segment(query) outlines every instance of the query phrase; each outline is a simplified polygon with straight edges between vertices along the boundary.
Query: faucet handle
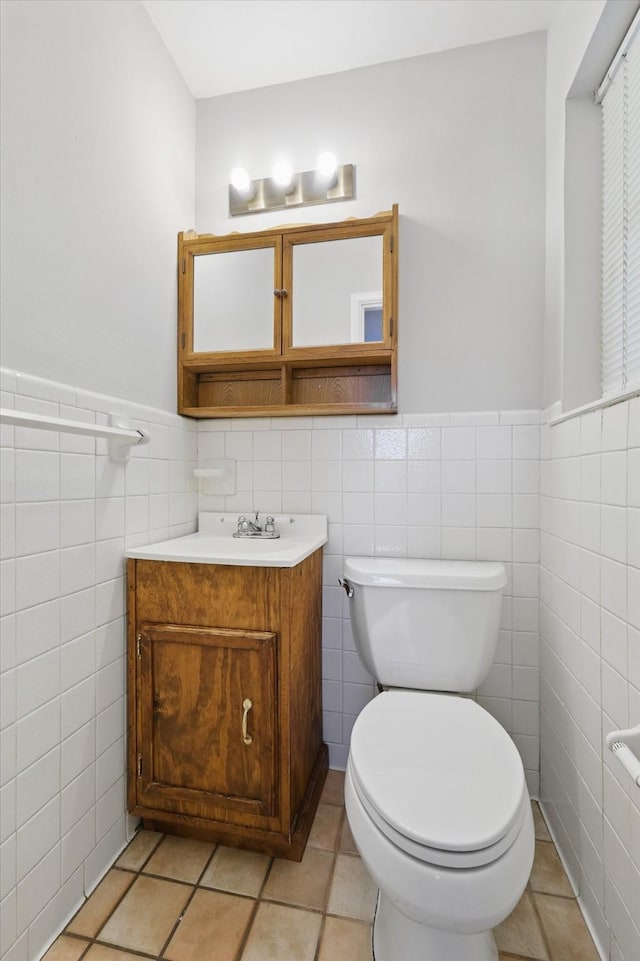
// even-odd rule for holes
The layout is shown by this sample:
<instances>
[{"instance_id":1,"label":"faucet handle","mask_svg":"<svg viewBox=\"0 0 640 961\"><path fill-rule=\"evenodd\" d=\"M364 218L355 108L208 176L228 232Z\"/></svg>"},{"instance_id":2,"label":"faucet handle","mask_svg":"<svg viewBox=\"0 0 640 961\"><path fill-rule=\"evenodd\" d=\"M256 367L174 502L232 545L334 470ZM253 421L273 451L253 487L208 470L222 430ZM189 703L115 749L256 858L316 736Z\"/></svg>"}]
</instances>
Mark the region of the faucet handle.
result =
<instances>
[{"instance_id":1,"label":"faucet handle","mask_svg":"<svg viewBox=\"0 0 640 961\"><path fill-rule=\"evenodd\" d=\"M240 515L238 518L237 527L238 532L242 532L248 529L248 521L244 515Z\"/></svg>"},{"instance_id":2,"label":"faucet handle","mask_svg":"<svg viewBox=\"0 0 640 961\"><path fill-rule=\"evenodd\" d=\"M275 530L275 524L273 516L267 516L264 529L266 533L273 533Z\"/></svg>"}]
</instances>

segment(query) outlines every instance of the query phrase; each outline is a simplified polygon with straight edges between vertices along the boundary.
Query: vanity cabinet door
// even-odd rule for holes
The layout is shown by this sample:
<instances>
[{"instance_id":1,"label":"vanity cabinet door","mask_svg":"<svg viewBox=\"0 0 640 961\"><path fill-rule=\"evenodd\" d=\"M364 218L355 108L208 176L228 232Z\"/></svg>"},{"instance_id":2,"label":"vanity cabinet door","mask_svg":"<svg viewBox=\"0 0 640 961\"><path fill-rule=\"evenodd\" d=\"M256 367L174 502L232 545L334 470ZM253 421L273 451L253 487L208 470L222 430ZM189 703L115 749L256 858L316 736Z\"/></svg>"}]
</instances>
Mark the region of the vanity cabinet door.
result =
<instances>
[{"instance_id":1,"label":"vanity cabinet door","mask_svg":"<svg viewBox=\"0 0 640 961\"><path fill-rule=\"evenodd\" d=\"M137 664L138 755L137 782L137 803L145 807L203 818L218 818L251 822L277 814L276 793L276 707L276 637L275 633L219 628L188 627L177 625L147 625L139 632Z\"/></svg>"}]
</instances>

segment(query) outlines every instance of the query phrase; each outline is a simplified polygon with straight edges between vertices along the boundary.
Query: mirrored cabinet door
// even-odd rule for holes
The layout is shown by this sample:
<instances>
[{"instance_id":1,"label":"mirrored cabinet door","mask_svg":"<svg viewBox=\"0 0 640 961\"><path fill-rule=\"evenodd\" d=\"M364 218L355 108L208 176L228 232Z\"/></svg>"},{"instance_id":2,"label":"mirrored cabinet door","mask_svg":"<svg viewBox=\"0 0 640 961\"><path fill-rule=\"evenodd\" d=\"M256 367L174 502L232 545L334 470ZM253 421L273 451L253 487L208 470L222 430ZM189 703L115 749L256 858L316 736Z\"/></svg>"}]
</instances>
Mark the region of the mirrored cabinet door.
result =
<instances>
[{"instance_id":1,"label":"mirrored cabinet door","mask_svg":"<svg viewBox=\"0 0 640 961\"><path fill-rule=\"evenodd\" d=\"M324 241L315 243L295 243L292 248L292 291L290 296L292 316L292 331L291 346L306 347L374 342L380 343L384 340L383 327L383 239L380 235Z\"/></svg>"},{"instance_id":2,"label":"mirrored cabinet door","mask_svg":"<svg viewBox=\"0 0 640 961\"><path fill-rule=\"evenodd\" d=\"M207 253L194 257L193 300L193 352L198 353L274 349L274 249L264 248Z\"/></svg>"},{"instance_id":3,"label":"mirrored cabinet door","mask_svg":"<svg viewBox=\"0 0 640 961\"><path fill-rule=\"evenodd\" d=\"M215 235L179 235L179 347L184 363L232 363L248 360L268 360L281 353L282 345L281 302L277 294L282 284L282 240L278 234L213 236Z\"/></svg>"}]
</instances>

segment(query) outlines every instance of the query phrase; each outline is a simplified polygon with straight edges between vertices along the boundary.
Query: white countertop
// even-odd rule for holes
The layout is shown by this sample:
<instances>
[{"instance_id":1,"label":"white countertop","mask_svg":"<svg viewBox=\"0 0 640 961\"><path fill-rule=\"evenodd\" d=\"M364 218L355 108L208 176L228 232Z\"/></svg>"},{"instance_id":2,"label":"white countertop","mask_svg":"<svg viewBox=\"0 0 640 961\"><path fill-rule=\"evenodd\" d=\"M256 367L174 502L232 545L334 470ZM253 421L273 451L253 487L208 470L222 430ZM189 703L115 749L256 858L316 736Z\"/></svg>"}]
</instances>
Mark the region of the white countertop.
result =
<instances>
[{"instance_id":1,"label":"white countertop","mask_svg":"<svg viewBox=\"0 0 640 961\"><path fill-rule=\"evenodd\" d=\"M256 538L233 538L233 532L237 529L238 513L200 512L198 532L157 543L129 549L124 552L127 558L193 563L264 567L293 567L299 563L327 542L327 518L323 515L275 515L275 529L280 535L278 539ZM260 516L260 522L265 523L266 513ZM246 512L247 519L253 517L252 512Z\"/></svg>"}]
</instances>

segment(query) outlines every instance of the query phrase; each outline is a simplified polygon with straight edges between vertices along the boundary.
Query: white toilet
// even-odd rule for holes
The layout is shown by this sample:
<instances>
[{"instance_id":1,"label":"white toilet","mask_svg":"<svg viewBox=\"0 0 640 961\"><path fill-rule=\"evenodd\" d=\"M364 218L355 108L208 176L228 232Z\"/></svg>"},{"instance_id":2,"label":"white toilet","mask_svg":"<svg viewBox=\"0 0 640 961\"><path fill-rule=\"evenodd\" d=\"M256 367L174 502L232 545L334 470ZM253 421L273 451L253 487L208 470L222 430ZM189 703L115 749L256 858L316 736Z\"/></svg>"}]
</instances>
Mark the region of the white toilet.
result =
<instances>
[{"instance_id":1,"label":"white toilet","mask_svg":"<svg viewBox=\"0 0 640 961\"><path fill-rule=\"evenodd\" d=\"M363 709L353 728L345 782L345 801L348 820L361 857L380 892L374 927L374 961L497 961L498 955L491 929L507 917L522 896L530 873L534 851L533 819L521 759L510 737L498 722L465 693L473 692L488 673L497 645L502 593L507 580L504 567L499 563L356 557L345 559L343 585L348 594L355 645L363 663L384 690Z\"/></svg>"}]
</instances>

